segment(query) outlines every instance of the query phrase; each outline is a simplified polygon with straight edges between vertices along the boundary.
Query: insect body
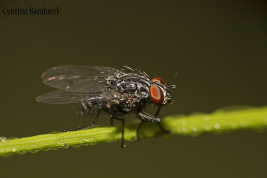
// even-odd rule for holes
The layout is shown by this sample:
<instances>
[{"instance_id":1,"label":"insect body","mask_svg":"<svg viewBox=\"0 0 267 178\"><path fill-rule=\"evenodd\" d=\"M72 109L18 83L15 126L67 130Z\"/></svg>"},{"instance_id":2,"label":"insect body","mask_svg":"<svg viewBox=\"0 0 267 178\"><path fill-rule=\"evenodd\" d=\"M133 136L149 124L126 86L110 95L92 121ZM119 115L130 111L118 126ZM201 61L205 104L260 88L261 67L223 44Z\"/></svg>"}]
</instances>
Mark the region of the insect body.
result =
<instances>
[{"instance_id":1,"label":"insect body","mask_svg":"<svg viewBox=\"0 0 267 178\"><path fill-rule=\"evenodd\" d=\"M111 121L111 125L113 125L113 118L122 122L122 136L121 147L125 147L124 142L124 119L119 117L130 112L135 112L137 116L141 121L137 129L137 139L139 139L139 130L143 122L157 122L162 130L166 132L160 124L160 119L157 117L161 108L161 106L172 102L173 93L169 90L176 87L172 85L167 86L165 82L160 78L153 78L152 81L145 72L138 70L134 70L126 66L125 65L125 70L119 70L107 67L75 66L59 66L47 70L42 76L43 81L46 85L59 89L54 91L37 97L36 100L43 103L58 104L79 103L81 107L81 114L96 112L96 117L92 124L76 129L72 129L67 131L79 130L90 126L96 124L100 112L103 111L109 114ZM159 106L155 116L153 116L142 111L149 103L153 103Z\"/></svg>"}]
</instances>

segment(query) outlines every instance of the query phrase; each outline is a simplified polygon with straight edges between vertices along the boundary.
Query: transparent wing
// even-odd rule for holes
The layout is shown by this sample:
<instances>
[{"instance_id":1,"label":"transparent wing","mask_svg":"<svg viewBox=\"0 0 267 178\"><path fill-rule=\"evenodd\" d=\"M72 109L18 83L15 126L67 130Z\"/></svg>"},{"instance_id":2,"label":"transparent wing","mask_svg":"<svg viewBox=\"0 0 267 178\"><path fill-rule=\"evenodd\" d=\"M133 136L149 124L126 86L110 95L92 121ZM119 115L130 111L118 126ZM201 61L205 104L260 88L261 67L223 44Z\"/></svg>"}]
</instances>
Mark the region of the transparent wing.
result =
<instances>
[{"instance_id":1,"label":"transparent wing","mask_svg":"<svg viewBox=\"0 0 267 178\"><path fill-rule=\"evenodd\" d=\"M55 88L64 89L71 92L84 92L88 93L101 90L102 92L105 88L105 78L115 73L116 72L121 72L121 71L109 67L87 66L59 66L47 70L47 71L43 73L42 78L43 82L47 85Z\"/></svg>"},{"instance_id":2,"label":"transparent wing","mask_svg":"<svg viewBox=\"0 0 267 178\"><path fill-rule=\"evenodd\" d=\"M99 96L100 93L85 93L75 92L71 92L64 90L56 90L54 91L49 93L36 97L36 99L38 102L52 104L62 104L77 103L82 99L84 98L91 97Z\"/></svg>"}]
</instances>

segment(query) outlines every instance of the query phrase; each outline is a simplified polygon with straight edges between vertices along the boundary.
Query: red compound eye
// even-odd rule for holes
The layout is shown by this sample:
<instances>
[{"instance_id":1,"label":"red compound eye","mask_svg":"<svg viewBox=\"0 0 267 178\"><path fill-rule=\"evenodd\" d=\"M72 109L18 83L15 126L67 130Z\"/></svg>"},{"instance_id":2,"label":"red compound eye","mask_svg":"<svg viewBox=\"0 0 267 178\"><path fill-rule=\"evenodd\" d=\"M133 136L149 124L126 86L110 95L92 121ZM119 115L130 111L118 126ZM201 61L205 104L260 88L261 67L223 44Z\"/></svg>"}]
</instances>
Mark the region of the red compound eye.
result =
<instances>
[{"instance_id":1,"label":"red compound eye","mask_svg":"<svg viewBox=\"0 0 267 178\"><path fill-rule=\"evenodd\" d=\"M166 85L165 81L163 79L156 77L151 80L153 81L163 85Z\"/></svg>"},{"instance_id":2,"label":"red compound eye","mask_svg":"<svg viewBox=\"0 0 267 178\"><path fill-rule=\"evenodd\" d=\"M150 88L150 95L153 102L157 104L161 104L164 100L164 94L161 88L155 85L152 85Z\"/></svg>"}]
</instances>

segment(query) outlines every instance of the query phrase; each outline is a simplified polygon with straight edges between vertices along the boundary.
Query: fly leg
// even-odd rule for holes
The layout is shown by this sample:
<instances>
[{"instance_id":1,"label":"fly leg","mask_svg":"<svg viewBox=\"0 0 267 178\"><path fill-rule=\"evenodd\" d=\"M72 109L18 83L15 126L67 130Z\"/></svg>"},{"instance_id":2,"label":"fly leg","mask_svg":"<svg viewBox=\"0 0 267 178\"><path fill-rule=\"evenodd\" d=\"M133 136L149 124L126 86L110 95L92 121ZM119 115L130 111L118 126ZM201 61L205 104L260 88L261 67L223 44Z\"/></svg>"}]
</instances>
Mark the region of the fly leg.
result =
<instances>
[{"instance_id":1,"label":"fly leg","mask_svg":"<svg viewBox=\"0 0 267 178\"><path fill-rule=\"evenodd\" d=\"M136 133L137 137L136 141L139 141L140 140L139 135L139 130L144 121L142 119L141 121L137 128Z\"/></svg>"},{"instance_id":2,"label":"fly leg","mask_svg":"<svg viewBox=\"0 0 267 178\"><path fill-rule=\"evenodd\" d=\"M115 116L120 116L125 114L121 112L115 112L111 114L110 117L112 122L111 122L113 125L113 119L114 119L118 120L122 122L122 131L121 144L121 148L125 148L126 146L124 144L124 121L126 121L122 118L119 118Z\"/></svg>"},{"instance_id":3,"label":"fly leg","mask_svg":"<svg viewBox=\"0 0 267 178\"><path fill-rule=\"evenodd\" d=\"M160 121L160 119L149 114L142 111L139 111L138 114L138 118L142 120L141 121L137 128L136 132L137 134L137 142L140 138L139 137L139 130L141 126L143 123L144 122L155 122L159 123Z\"/></svg>"},{"instance_id":4,"label":"fly leg","mask_svg":"<svg viewBox=\"0 0 267 178\"><path fill-rule=\"evenodd\" d=\"M113 118L110 117L110 125L113 126Z\"/></svg>"},{"instance_id":5,"label":"fly leg","mask_svg":"<svg viewBox=\"0 0 267 178\"><path fill-rule=\"evenodd\" d=\"M164 129L160 122L157 122L159 127L163 132L167 132L170 133L170 130L168 130ZM157 117L161 109L162 105L160 105L155 115L155 117Z\"/></svg>"},{"instance_id":6,"label":"fly leg","mask_svg":"<svg viewBox=\"0 0 267 178\"><path fill-rule=\"evenodd\" d=\"M96 124L97 124L98 118L100 113L100 109L99 109L96 114L94 121L90 124L85 126L74 129L69 129L63 131L66 132L67 132L80 130L85 129Z\"/></svg>"}]
</instances>

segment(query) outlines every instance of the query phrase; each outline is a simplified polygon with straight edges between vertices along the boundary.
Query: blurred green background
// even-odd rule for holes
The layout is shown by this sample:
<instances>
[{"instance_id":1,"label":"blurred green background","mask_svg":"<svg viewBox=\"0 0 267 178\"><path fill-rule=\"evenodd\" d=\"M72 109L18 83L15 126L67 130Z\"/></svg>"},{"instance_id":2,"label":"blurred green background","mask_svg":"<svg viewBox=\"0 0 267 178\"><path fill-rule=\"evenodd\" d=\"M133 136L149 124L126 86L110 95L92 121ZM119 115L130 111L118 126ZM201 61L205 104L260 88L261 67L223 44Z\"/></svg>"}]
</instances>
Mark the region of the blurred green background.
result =
<instances>
[{"instance_id":1,"label":"blurred green background","mask_svg":"<svg viewBox=\"0 0 267 178\"><path fill-rule=\"evenodd\" d=\"M41 74L49 68L61 65L75 65L108 66L120 69L124 65L141 68L152 77L160 77L170 84L177 70L180 70L175 82L177 86L173 105L163 108L160 117L175 114L189 114L195 112L210 112L229 105L239 105L262 106L266 105L267 77L266 73L267 57L267 1L136 1L109 0L67 1L9 1L1 0L0 5L1 9L0 20L0 60L1 68L0 72L1 88L0 136L13 137L25 137L84 126L92 121L91 117L78 117L70 105L47 105L36 102L34 97L53 90L41 82ZM266 145L267 133L258 133L251 131L241 131L223 135L204 134L197 137L183 136L172 136L168 138L158 138L143 140L139 142L126 142L127 149L119 149L119 143L109 143L77 148L61 149L57 151L41 152L35 154L15 155L8 158L0 158L1 177L138 177L267 177L267 143ZM5 7L10 9L19 7L24 9L35 8L60 8L60 15L15 15L5 16L2 11ZM100 117L100 124L110 123L106 114ZM150 107L147 112L154 113L156 108ZM135 119L135 115L129 115L129 120Z\"/></svg>"}]
</instances>

